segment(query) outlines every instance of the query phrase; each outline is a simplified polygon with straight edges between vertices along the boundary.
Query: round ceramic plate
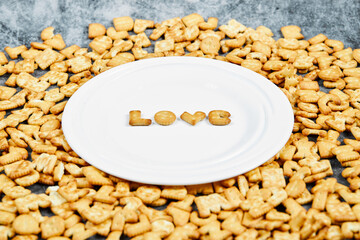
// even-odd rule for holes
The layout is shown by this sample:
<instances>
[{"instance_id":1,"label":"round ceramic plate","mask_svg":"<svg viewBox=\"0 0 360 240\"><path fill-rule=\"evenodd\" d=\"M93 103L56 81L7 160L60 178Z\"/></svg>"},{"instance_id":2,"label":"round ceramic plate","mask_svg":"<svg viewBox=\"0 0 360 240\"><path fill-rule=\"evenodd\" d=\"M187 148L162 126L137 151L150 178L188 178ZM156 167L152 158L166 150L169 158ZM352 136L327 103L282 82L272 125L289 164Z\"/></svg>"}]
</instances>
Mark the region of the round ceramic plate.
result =
<instances>
[{"instance_id":1,"label":"round ceramic plate","mask_svg":"<svg viewBox=\"0 0 360 240\"><path fill-rule=\"evenodd\" d=\"M65 108L62 119L62 127L68 143L79 156L94 166L114 176L143 183L167 185L185 185L205 183L226 179L246 172L260 165L271 158L284 146L291 134L294 120L291 105L286 97L279 88L261 75L237 65L211 59L187 57L168 57L142 60L118 66L95 77L81 87L70 99ZM231 113L231 124L223 126L215 126L209 123L207 118L193 126L180 119L180 115L186 111L192 114L198 110L207 114L212 110L225 110ZM172 125L166 126L159 125L153 120L155 112L169 110L176 114L177 119ZM129 114L130 110L140 110L143 118L152 119L153 123L148 126L129 126Z\"/></svg>"}]
</instances>

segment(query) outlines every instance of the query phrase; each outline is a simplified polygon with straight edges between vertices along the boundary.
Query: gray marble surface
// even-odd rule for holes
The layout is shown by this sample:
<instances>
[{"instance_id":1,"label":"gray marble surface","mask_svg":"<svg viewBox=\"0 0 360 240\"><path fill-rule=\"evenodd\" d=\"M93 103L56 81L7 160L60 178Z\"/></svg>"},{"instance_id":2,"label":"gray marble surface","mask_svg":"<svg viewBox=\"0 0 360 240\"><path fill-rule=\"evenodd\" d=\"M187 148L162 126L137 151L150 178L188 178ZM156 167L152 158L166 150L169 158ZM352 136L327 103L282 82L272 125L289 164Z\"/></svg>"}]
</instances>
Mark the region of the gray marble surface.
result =
<instances>
[{"instance_id":1,"label":"gray marble surface","mask_svg":"<svg viewBox=\"0 0 360 240\"><path fill-rule=\"evenodd\" d=\"M49 26L54 26L57 32L61 34L68 45L75 44L82 46L87 46L87 27L89 23L98 22L108 27L112 25L112 18L122 16L130 16L137 18L151 19L157 22L178 16L182 17L195 11L205 17L218 17L220 24L225 24L229 19L234 18L246 26L255 28L259 25L263 25L272 29L276 37L280 37L280 26L293 25L301 26L303 34L307 39L322 32L330 38L342 40L346 46L355 47L359 45L360 30L359 26L360 0L314 0L310 1L302 0L266 0L262 1L244 0L211 0L207 1L197 0L119 0L101 0L97 1L83 0L28 0L0 0L0 50L7 46L16 46L20 44L28 44L32 41L39 41L39 36L42 29Z\"/></svg>"},{"instance_id":2,"label":"gray marble surface","mask_svg":"<svg viewBox=\"0 0 360 240\"><path fill-rule=\"evenodd\" d=\"M325 34L329 38L344 41L345 47L360 48L360 29L359 25L360 7L360 0L316 0L312 1L298 0L273 0L263 1L241 0L211 0L207 1L195 0L123 0L119 1L113 0L101 0L97 1L83 0L28 0L0 0L0 49L9 46L13 47L23 44L29 47L30 42L41 41L40 34L45 27L53 26L56 33L61 33L67 45L77 44L82 47L88 47L87 28L88 24L96 22L101 23L108 27L112 26L112 18L122 16L130 16L134 18L150 19L158 22L178 16L182 17L195 12L201 14L205 19L209 17L217 17L221 25L234 18L246 26L255 28L261 25L268 27L274 32L276 38L281 38L280 27L287 25L297 25L302 28L302 32L306 39L321 33ZM334 162L334 172L341 182L346 183L340 176L342 168ZM45 188L38 185L32 187L34 191L40 192ZM4 82L8 76L0 76L0 83Z\"/></svg>"}]
</instances>

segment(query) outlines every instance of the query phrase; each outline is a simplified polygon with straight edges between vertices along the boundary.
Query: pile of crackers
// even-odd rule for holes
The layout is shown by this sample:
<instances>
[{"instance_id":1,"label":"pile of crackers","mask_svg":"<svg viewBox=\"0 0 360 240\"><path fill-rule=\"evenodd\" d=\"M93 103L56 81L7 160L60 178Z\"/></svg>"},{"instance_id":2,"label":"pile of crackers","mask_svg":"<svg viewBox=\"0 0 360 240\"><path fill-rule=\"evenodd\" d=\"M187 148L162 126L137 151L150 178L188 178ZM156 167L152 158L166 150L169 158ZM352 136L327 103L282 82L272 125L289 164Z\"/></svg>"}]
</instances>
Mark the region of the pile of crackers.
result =
<instances>
[{"instance_id":1,"label":"pile of crackers","mask_svg":"<svg viewBox=\"0 0 360 240\"><path fill-rule=\"evenodd\" d=\"M106 28L100 23L90 24L88 30L91 41L88 49L75 45L67 46L60 33L55 34L52 26L41 31L41 42L31 42L29 47L25 45L5 48L6 55L0 51L0 74L7 77L6 86L0 86L0 191L2 198L0 205L0 239L33 240L40 238L53 240L86 239L96 235L109 239L119 239L123 235L137 240L158 239L178 240L183 239L239 240L244 239L329 239L360 238L360 66L360 49L345 48L341 41L329 39L322 33L305 41L299 26L285 26L281 28L283 37L275 41L272 31L264 26L250 28L233 19L219 26L217 18L211 17L206 20L198 14L191 14L182 18L177 17L159 23L149 20L121 17L113 19L113 27ZM116 66L141 59L166 56L187 56L211 58L240 65L263 75L280 88L288 98L294 110L295 122L292 135L280 152L261 166L245 174L218 182L187 186L154 186L131 182L109 175L88 164L75 153L68 144L61 129L61 117L68 98L94 76ZM347 185L340 184L333 176L332 164L336 160L343 166L342 176L348 181ZM47 186L45 193L33 193L29 187L35 184ZM34 77L36 69L44 70L42 77ZM349 137L340 141L339 136L345 131ZM44 216L43 209L51 210L52 215Z\"/></svg>"}]
</instances>

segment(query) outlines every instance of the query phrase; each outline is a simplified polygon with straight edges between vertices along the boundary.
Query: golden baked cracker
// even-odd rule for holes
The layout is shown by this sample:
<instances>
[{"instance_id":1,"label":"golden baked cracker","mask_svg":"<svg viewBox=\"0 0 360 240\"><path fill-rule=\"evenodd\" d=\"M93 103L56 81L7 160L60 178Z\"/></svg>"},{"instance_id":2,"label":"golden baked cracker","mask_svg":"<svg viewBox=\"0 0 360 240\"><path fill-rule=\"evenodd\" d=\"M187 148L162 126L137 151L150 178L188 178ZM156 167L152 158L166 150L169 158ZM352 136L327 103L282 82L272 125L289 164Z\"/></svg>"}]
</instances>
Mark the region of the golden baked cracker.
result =
<instances>
[{"instance_id":1,"label":"golden baked cracker","mask_svg":"<svg viewBox=\"0 0 360 240\"><path fill-rule=\"evenodd\" d=\"M161 53L169 51L174 50L175 45L174 45L175 43L173 39L166 39L168 40L157 41L155 44L155 48L154 52L157 53Z\"/></svg>"},{"instance_id":2,"label":"golden baked cracker","mask_svg":"<svg viewBox=\"0 0 360 240\"><path fill-rule=\"evenodd\" d=\"M202 16L200 14L196 13L192 13L192 14L186 16L181 19L183 23L184 23L186 27L189 27L193 25L198 25L204 22L204 20Z\"/></svg>"},{"instance_id":3,"label":"golden baked cracker","mask_svg":"<svg viewBox=\"0 0 360 240\"><path fill-rule=\"evenodd\" d=\"M81 221L81 217L80 216L76 214L72 214L72 215L65 219L65 227L66 229L70 228Z\"/></svg>"},{"instance_id":4,"label":"golden baked cracker","mask_svg":"<svg viewBox=\"0 0 360 240\"><path fill-rule=\"evenodd\" d=\"M33 167L39 172L41 172L47 174L52 174L54 169L57 162L57 157L54 155L50 155L46 153L42 153L41 155L34 160L33 161Z\"/></svg>"},{"instance_id":5,"label":"golden baked cracker","mask_svg":"<svg viewBox=\"0 0 360 240\"><path fill-rule=\"evenodd\" d=\"M122 210L118 210L116 211L115 212L112 221L111 227L111 231L118 231L122 232L124 228L125 222L125 218Z\"/></svg>"},{"instance_id":6,"label":"golden baked cracker","mask_svg":"<svg viewBox=\"0 0 360 240\"><path fill-rule=\"evenodd\" d=\"M131 17L125 16L123 17L118 17L113 19L113 23L116 30L117 31L130 31L132 30L134 25L134 21Z\"/></svg>"},{"instance_id":7,"label":"golden baked cracker","mask_svg":"<svg viewBox=\"0 0 360 240\"><path fill-rule=\"evenodd\" d=\"M147 36L144 32L140 33L136 35L132 35L128 38L134 42L134 46L139 47L147 47L151 46L151 43Z\"/></svg>"},{"instance_id":8,"label":"golden baked cracker","mask_svg":"<svg viewBox=\"0 0 360 240\"><path fill-rule=\"evenodd\" d=\"M222 229L227 230L231 232L236 235L238 235L245 231L246 229L241 223L242 219L242 215L243 216L241 211L237 211L235 212L231 212L231 213L221 224Z\"/></svg>"},{"instance_id":9,"label":"golden baked cracker","mask_svg":"<svg viewBox=\"0 0 360 240\"><path fill-rule=\"evenodd\" d=\"M9 225L13 222L16 217L16 214L14 213L9 212L0 210L0 224L3 225Z\"/></svg>"},{"instance_id":10,"label":"golden baked cracker","mask_svg":"<svg viewBox=\"0 0 360 240\"><path fill-rule=\"evenodd\" d=\"M66 46L66 45L61 35L62 34L57 34L55 35L51 38L44 41L44 44L48 45L57 50L61 50L65 48Z\"/></svg>"},{"instance_id":11,"label":"golden baked cracker","mask_svg":"<svg viewBox=\"0 0 360 240\"><path fill-rule=\"evenodd\" d=\"M76 177L82 177L84 176L82 172L82 169L77 165L73 163L69 163L65 164L65 170L69 172L71 176Z\"/></svg>"},{"instance_id":12,"label":"golden baked cracker","mask_svg":"<svg viewBox=\"0 0 360 240\"><path fill-rule=\"evenodd\" d=\"M104 177L99 170L91 166L87 166L89 167L83 167L82 169L83 173L90 183L94 185L113 185L112 181L108 178Z\"/></svg>"},{"instance_id":13,"label":"golden baked cracker","mask_svg":"<svg viewBox=\"0 0 360 240\"><path fill-rule=\"evenodd\" d=\"M280 212L275 209L272 210L266 214L266 219L269 220L275 220L287 222L290 220L290 215L286 214L287 213Z\"/></svg>"},{"instance_id":14,"label":"golden baked cracker","mask_svg":"<svg viewBox=\"0 0 360 240\"><path fill-rule=\"evenodd\" d=\"M107 67L107 63L111 60L107 59L98 59L97 61L96 59L92 66L90 70L96 75L97 75L105 71L110 69L110 67ZM132 51L136 59L139 59L136 57L138 57L133 47Z\"/></svg>"},{"instance_id":15,"label":"golden baked cracker","mask_svg":"<svg viewBox=\"0 0 360 240\"><path fill-rule=\"evenodd\" d=\"M30 100L25 106L27 107L34 108L36 107L41 109L44 113L44 114L48 114L51 107L55 105L55 102L39 100Z\"/></svg>"},{"instance_id":16,"label":"golden baked cracker","mask_svg":"<svg viewBox=\"0 0 360 240\"><path fill-rule=\"evenodd\" d=\"M12 48L10 47L5 47L4 49L11 59L17 59L18 55L27 50L27 47L24 45L22 45L20 46Z\"/></svg>"},{"instance_id":17,"label":"golden baked cracker","mask_svg":"<svg viewBox=\"0 0 360 240\"><path fill-rule=\"evenodd\" d=\"M9 164L23 159L26 159L28 156L27 150L23 148L16 148L12 147L9 149L9 153L5 154L1 156L0 157L0 164L3 165Z\"/></svg>"},{"instance_id":18,"label":"golden baked cracker","mask_svg":"<svg viewBox=\"0 0 360 240\"><path fill-rule=\"evenodd\" d=\"M54 84L56 84L61 87L62 85L63 87L66 83L68 78L68 73L66 73L55 71L49 71L39 78L40 81L43 81L48 82L53 85Z\"/></svg>"},{"instance_id":19,"label":"golden baked cracker","mask_svg":"<svg viewBox=\"0 0 360 240\"><path fill-rule=\"evenodd\" d=\"M74 57L74 55L73 55L76 51L80 49L81 48L77 45L72 45L60 51L60 53L64 55L65 57L69 59Z\"/></svg>"},{"instance_id":20,"label":"golden baked cracker","mask_svg":"<svg viewBox=\"0 0 360 240\"><path fill-rule=\"evenodd\" d=\"M65 98L65 94L64 93L60 93L60 89L58 88L54 88L46 92L46 94L44 98L45 102L52 102L56 103L64 99ZM53 107L52 105L50 108Z\"/></svg>"},{"instance_id":21,"label":"golden baked cracker","mask_svg":"<svg viewBox=\"0 0 360 240\"><path fill-rule=\"evenodd\" d=\"M207 224L213 221L216 221L217 219L217 215L215 214L211 214L209 217L205 218L200 218L198 212L196 211L192 211L190 215L190 222L197 225L198 226L202 226Z\"/></svg>"},{"instance_id":22,"label":"golden baked cracker","mask_svg":"<svg viewBox=\"0 0 360 240\"><path fill-rule=\"evenodd\" d=\"M12 225L16 233L24 235L29 234L38 234L41 230L39 226L39 224L35 218L28 214L24 214L16 217Z\"/></svg>"},{"instance_id":23,"label":"golden baked cracker","mask_svg":"<svg viewBox=\"0 0 360 240\"><path fill-rule=\"evenodd\" d=\"M88 37L90 38L94 38L96 37L105 35L106 31L106 30L105 26L99 23L91 23L90 25L89 23L88 30Z\"/></svg>"},{"instance_id":24,"label":"golden baked cracker","mask_svg":"<svg viewBox=\"0 0 360 240\"><path fill-rule=\"evenodd\" d=\"M1 238L5 239L12 238L14 237L15 233L15 231L13 230L14 229L8 226L3 226L5 225L1 226L0 227L0 234Z\"/></svg>"},{"instance_id":25,"label":"golden baked cracker","mask_svg":"<svg viewBox=\"0 0 360 240\"><path fill-rule=\"evenodd\" d=\"M33 171L28 174L28 175L17 178L15 180L16 183L21 186L26 187L30 186L38 182L40 178L40 176L38 172L34 170Z\"/></svg>"},{"instance_id":26,"label":"golden baked cracker","mask_svg":"<svg viewBox=\"0 0 360 240\"><path fill-rule=\"evenodd\" d=\"M149 38L154 41L158 40L167 30L169 28L165 25L162 25L157 27L153 30L153 31L151 35L150 34Z\"/></svg>"},{"instance_id":27,"label":"golden baked cracker","mask_svg":"<svg viewBox=\"0 0 360 240\"><path fill-rule=\"evenodd\" d=\"M101 54L105 52L106 50L111 48L112 46L112 40L110 37L106 36L101 36L94 38L94 39L91 43L90 41L89 47L94 50L98 53Z\"/></svg>"},{"instance_id":28,"label":"golden baked cracker","mask_svg":"<svg viewBox=\"0 0 360 240\"><path fill-rule=\"evenodd\" d=\"M319 34L313 37L308 40L311 45L312 43L312 45L324 42L327 38L324 34Z\"/></svg>"},{"instance_id":29,"label":"golden baked cracker","mask_svg":"<svg viewBox=\"0 0 360 240\"><path fill-rule=\"evenodd\" d=\"M42 100L45 95L45 91L35 92L37 91L30 91L30 92L26 97L26 99L30 101L31 100Z\"/></svg>"},{"instance_id":30,"label":"golden baked cracker","mask_svg":"<svg viewBox=\"0 0 360 240\"><path fill-rule=\"evenodd\" d=\"M138 223L128 224L130 223L125 224L124 231L124 232L127 236L132 237L139 235L151 230L151 225L148 219L145 214L140 214Z\"/></svg>"},{"instance_id":31,"label":"golden baked cracker","mask_svg":"<svg viewBox=\"0 0 360 240\"><path fill-rule=\"evenodd\" d=\"M130 187L129 182L125 181L120 181L116 183L115 190L112 194L111 192L111 196L118 198L130 196Z\"/></svg>"},{"instance_id":32,"label":"golden baked cracker","mask_svg":"<svg viewBox=\"0 0 360 240\"><path fill-rule=\"evenodd\" d=\"M355 221L356 217L351 208L349 204L344 202L340 202L337 195L333 194L330 194L327 199L326 204L326 210L327 212L330 216L333 221L337 221L341 222L348 221Z\"/></svg>"},{"instance_id":33,"label":"golden baked cracker","mask_svg":"<svg viewBox=\"0 0 360 240\"><path fill-rule=\"evenodd\" d=\"M285 39L286 38L303 39L304 37L301 33L301 28L298 26L294 25L291 25L287 26L281 27L281 31Z\"/></svg>"},{"instance_id":34,"label":"golden baked cracker","mask_svg":"<svg viewBox=\"0 0 360 240\"><path fill-rule=\"evenodd\" d=\"M299 214L301 212L305 212L306 214L306 209L303 207L292 198L288 198L282 203L285 207L286 208L286 212L290 214L291 216L295 216Z\"/></svg>"},{"instance_id":35,"label":"golden baked cracker","mask_svg":"<svg viewBox=\"0 0 360 240\"><path fill-rule=\"evenodd\" d=\"M60 88L60 93L63 93L66 97L70 97L77 91L80 86L78 84L74 83L70 82L72 83L69 83L65 85Z\"/></svg>"},{"instance_id":36,"label":"golden baked cracker","mask_svg":"<svg viewBox=\"0 0 360 240\"><path fill-rule=\"evenodd\" d=\"M166 211L156 210L150 207L146 207L145 205L140 205L138 208L139 212L147 216L150 222L155 222L153 221L161 220L172 221L172 218Z\"/></svg>"},{"instance_id":37,"label":"golden baked cracker","mask_svg":"<svg viewBox=\"0 0 360 240\"><path fill-rule=\"evenodd\" d=\"M40 224L42 238L47 239L53 237L62 235L65 230L65 220L58 216L53 216L51 217L50 217Z\"/></svg>"},{"instance_id":38,"label":"golden baked cracker","mask_svg":"<svg viewBox=\"0 0 360 240\"><path fill-rule=\"evenodd\" d=\"M111 194L114 190L115 188L113 186L105 185L98 190L94 197L95 200L101 202L109 204L112 204L116 202L116 198L112 197Z\"/></svg>"},{"instance_id":39,"label":"golden baked cracker","mask_svg":"<svg viewBox=\"0 0 360 240\"><path fill-rule=\"evenodd\" d=\"M190 218L190 212L186 211L185 210L174 207L169 206L166 208L166 212L171 216L172 216L173 221L175 226L182 226L188 223Z\"/></svg>"},{"instance_id":40,"label":"golden baked cracker","mask_svg":"<svg viewBox=\"0 0 360 240\"><path fill-rule=\"evenodd\" d=\"M285 187L285 181L282 169L272 168L262 168L261 171L262 179L262 183L263 187L267 188L268 187Z\"/></svg>"},{"instance_id":41,"label":"golden baked cracker","mask_svg":"<svg viewBox=\"0 0 360 240\"><path fill-rule=\"evenodd\" d=\"M203 53L208 54L213 54L217 55L220 48L220 42L218 38L216 37L210 36L203 39L200 44L200 49L201 49Z\"/></svg>"},{"instance_id":42,"label":"golden baked cracker","mask_svg":"<svg viewBox=\"0 0 360 240\"><path fill-rule=\"evenodd\" d=\"M161 190L158 187L154 186L140 186L135 192L135 196L136 196L141 199L144 203L145 204L149 204L159 199L161 194Z\"/></svg>"},{"instance_id":43,"label":"golden baked cracker","mask_svg":"<svg viewBox=\"0 0 360 240\"><path fill-rule=\"evenodd\" d=\"M23 72L19 74L16 79L16 83L19 87L28 89L35 92L41 92L46 90L50 85L50 83L44 81L40 81L40 80L27 73Z\"/></svg>"},{"instance_id":44,"label":"golden baked cracker","mask_svg":"<svg viewBox=\"0 0 360 240\"><path fill-rule=\"evenodd\" d=\"M93 224L92 222L88 221L86 222L85 226L88 230L89 229L95 230L98 235L104 236L108 236L110 232L110 229L112 221L109 219L107 219L107 220L99 224Z\"/></svg>"},{"instance_id":45,"label":"golden baked cracker","mask_svg":"<svg viewBox=\"0 0 360 240\"><path fill-rule=\"evenodd\" d=\"M208 234L209 238L212 239L225 239L231 236L232 234L232 232L228 230L221 230L221 225L219 221L213 221L199 228L200 235L201 234L206 235Z\"/></svg>"},{"instance_id":46,"label":"golden baked cracker","mask_svg":"<svg viewBox=\"0 0 360 240\"><path fill-rule=\"evenodd\" d=\"M360 68L345 68L347 69L343 69L343 74L348 77L355 77L359 78L360 76L360 70L359 70Z\"/></svg>"},{"instance_id":47,"label":"golden baked cracker","mask_svg":"<svg viewBox=\"0 0 360 240\"><path fill-rule=\"evenodd\" d=\"M13 163L5 165L4 168L6 175L12 179L16 179L27 175L33 172L33 168L31 162L26 160L20 160Z\"/></svg>"},{"instance_id":48,"label":"golden baked cracker","mask_svg":"<svg viewBox=\"0 0 360 240\"><path fill-rule=\"evenodd\" d=\"M38 182L45 185L49 185L51 186L55 185L55 183L54 179L52 175L44 174L45 173L40 173L40 176Z\"/></svg>"},{"instance_id":49,"label":"golden baked cracker","mask_svg":"<svg viewBox=\"0 0 360 240\"><path fill-rule=\"evenodd\" d=\"M66 65L69 67L69 71L73 72L74 73L78 73L91 68L91 60L88 58L84 56L79 56L70 59L66 61Z\"/></svg>"},{"instance_id":50,"label":"golden baked cracker","mask_svg":"<svg viewBox=\"0 0 360 240\"><path fill-rule=\"evenodd\" d=\"M62 177L64 174L64 168L65 168L63 163L61 162L59 162L54 169L54 174L53 172L54 179L53 177L54 181L60 181Z\"/></svg>"},{"instance_id":51,"label":"golden baked cracker","mask_svg":"<svg viewBox=\"0 0 360 240\"><path fill-rule=\"evenodd\" d=\"M38 50L44 50L48 48L52 49L52 46L44 44L45 43L36 42L32 42L30 43L31 47L32 48Z\"/></svg>"},{"instance_id":52,"label":"golden baked cracker","mask_svg":"<svg viewBox=\"0 0 360 240\"><path fill-rule=\"evenodd\" d=\"M9 99L17 92L16 89L8 87L2 86L0 86L0 100L7 100Z\"/></svg>"},{"instance_id":53,"label":"golden baked cracker","mask_svg":"<svg viewBox=\"0 0 360 240\"><path fill-rule=\"evenodd\" d=\"M2 66L0 70L2 71L0 72L2 75L6 73L7 72L8 73L13 73L15 68L15 61L10 61L9 63L4 66ZM34 68L36 69L37 67L38 66L34 64ZM5 71L6 69L6 72Z\"/></svg>"},{"instance_id":54,"label":"golden baked cracker","mask_svg":"<svg viewBox=\"0 0 360 240\"><path fill-rule=\"evenodd\" d=\"M133 31L137 34L143 32L148 28L154 28L155 24L154 25L154 21L150 20L140 19L135 19L134 24Z\"/></svg>"},{"instance_id":55,"label":"golden baked cracker","mask_svg":"<svg viewBox=\"0 0 360 240\"><path fill-rule=\"evenodd\" d=\"M151 119L145 119L141 118L141 111L137 110L133 110L129 112L129 125L134 126L147 126L151 124Z\"/></svg>"},{"instance_id":56,"label":"golden baked cracker","mask_svg":"<svg viewBox=\"0 0 360 240\"><path fill-rule=\"evenodd\" d=\"M35 60L35 61L39 66L42 70L44 70L52 64L58 60L58 53L54 51L49 48L47 49L46 49L40 53L36 55Z\"/></svg>"},{"instance_id":57,"label":"golden baked cracker","mask_svg":"<svg viewBox=\"0 0 360 240\"><path fill-rule=\"evenodd\" d=\"M41 38L43 41L53 38L54 34L53 35L54 27L50 26L51 27L48 27L42 30L41 34Z\"/></svg>"},{"instance_id":58,"label":"golden baked cracker","mask_svg":"<svg viewBox=\"0 0 360 240\"><path fill-rule=\"evenodd\" d=\"M186 211L191 212L192 208L192 205L195 197L192 195L188 194L184 199L177 202L171 202L169 205L169 206L174 207L185 210Z\"/></svg>"},{"instance_id":59,"label":"golden baked cracker","mask_svg":"<svg viewBox=\"0 0 360 240\"><path fill-rule=\"evenodd\" d=\"M85 71L78 73L74 75L69 78L70 82L74 82L77 83L81 80L83 79L81 78L87 78L91 76L91 72L87 70L88 71Z\"/></svg>"},{"instance_id":60,"label":"golden baked cracker","mask_svg":"<svg viewBox=\"0 0 360 240\"><path fill-rule=\"evenodd\" d=\"M96 234L96 231L93 229L86 229L85 231L85 227L84 223L78 223L68 229L64 232L64 236L71 237L72 235L72 239L86 239L91 237Z\"/></svg>"},{"instance_id":61,"label":"golden baked cracker","mask_svg":"<svg viewBox=\"0 0 360 240\"><path fill-rule=\"evenodd\" d=\"M88 190L84 189L79 189L77 188L77 184L75 180L72 180L67 183L67 184L62 186L58 189L58 193L69 202L74 202L78 200L80 198L84 196L88 193Z\"/></svg>"},{"instance_id":62,"label":"golden baked cracker","mask_svg":"<svg viewBox=\"0 0 360 240\"><path fill-rule=\"evenodd\" d=\"M86 209L83 211L82 212L82 216L86 218L88 220L95 224L99 224L105 221L109 218L111 217L111 211L110 209L106 209L96 205L95 205L90 208Z\"/></svg>"},{"instance_id":63,"label":"golden baked cracker","mask_svg":"<svg viewBox=\"0 0 360 240\"><path fill-rule=\"evenodd\" d=\"M228 210L233 209L233 207L228 200L217 193L215 193L205 196L196 197L194 201L198 209L201 218L202 217L209 217L212 211L214 213L219 213L221 209Z\"/></svg>"},{"instance_id":64,"label":"golden baked cracker","mask_svg":"<svg viewBox=\"0 0 360 240\"><path fill-rule=\"evenodd\" d=\"M359 64L360 62L360 49L354 49L353 52L353 57ZM334 51L337 51L341 50L343 49L338 49L336 50L334 47ZM327 44L326 41L325 43Z\"/></svg>"},{"instance_id":65,"label":"golden baked cracker","mask_svg":"<svg viewBox=\"0 0 360 240\"><path fill-rule=\"evenodd\" d=\"M158 219L160 220L156 220L152 222L151 223L151 228L153 232L157 232L160 233L160 237L164 238L168 236L173 232L175 228L173 223L170 221L162 219Z\"/></svg>"},{"instance_id":66,"label":"golden baked cracker","mask_svg":"<svg viewBox=\"0 0 360 240\"><path fill-rule=\"evenodd\" d=\"M176 115L170 111L159 111L154 115L154 119L158 124L163 125L165 126L170 125L176 120Z\"/></svg>"},{"instance_id":67,"label":"golden baked cracker","mask_svg":"<svg viewBox=\"0 0 360 240\"><path fill-rule=\"evenodd\" d=\"M108 240L115 240L120 239L120 238L122 234L122 232L120 231L112 231L112 233L111 231L107 237Z\"/></svg>"},{"instance_id":68,"label":"golden baked cracker","mask_svg":"<svg viewBox=\"0 0 360 240\"><path fill-rule=\"evenodd\" d=\"M185 238L185 239L189 238L198 239L200 236L200 234L196 225L191 223L189 223L185 225L180 227L175 228L175 229L168 237L169 240L173 240L181 238Z\"/></svg>"},{"instance_id":69,"label":"golden baked cracker","mask_svg":"<svg viewBox=\"0 0 360 240\"><path fill-rule=\"evenodd\" d=\"M8 60L4 53L5 52L0 52L0 65L4 65L8 63Z\"/></svg>"},{"instance_id":70,"label":"golden baked cracker","mask_svg":"<svg viewBox=\"0 0 360 240\"><path fill-rule=\"evenodd\" d=\"M183 200L186 198L187 194L187 189L183 186L166 186L162 189L161 193L161 197L163 197L169 199Z\"/></svg>"},{"instance_id":71,"label":"golden baked cracker","mask_svg":"<svg viewBox=\"0 0 360 240\"><path fill-rule=\"evenodd\" d=\"M10 135L11 139L16 146L13 147L16 147L25 148L28 146L27 143L31 138L24 133L14 128L8 127L6 128L6 132ZM8 159L5 161L13 161L15 160L11 159L13 157L8 158L4 157L4 159ZM18 153L20 153L20 157L22 157L24 156L22 151ZM18 149L14 148L14 150L18 150L21 151ZM10 151L11 153L11 148Z\"/></svg>"},{"instance_id":72,"label":"golden baked cracker","mask_svg":"<svg viewBox=\"0 0 360 240\"><path fill-rule=\"evenodd\" d=\"M107 30L106 35L110 37L113 40L128 38L129 36L128 32L124 30L120 31L116 31L114 27L109 27Z\"/></svg>"},{"instance_id":73,"label":"golden baked cracker","mask_svg":"<svg viewBox=\"0 0 360 240\"><path fill-rule=\"evenodd\" d=\"M71 156L69 153L63 151L57 150L56 152L56 156L57 156L59 160L66 162L74 163L80 165L87 165L87 164L83 159L76 157Z\"/></svg>"},{"instance_id":74,"label":"golden baked cracker","mask_svg":"<svg viewBox=\"0 0 360 240\"><path fill-rule=\"evenodd\" d=\"M7 67L5 66L0 66L0 76L1 76L7 73L8 71Z\"/></svg>"},{"instance_id":75,"label":"golden baked cracker","mask_svg":"<svg viewBox=\"0 0 360 240\"><path fill-rule=\"evenodd\" d=\"M127 52L124 52L117 54L115 57L110 60L107 64L108 67L113 67L130 62L134 61L135 59L135 58L131 53Z\"/></svg>"},{"instance_id":76,"label":"golden baked cracker","mask_svg":"<svg viewBox=\"0 0 360 240\"><path fill-rule=\"evenodd\" d=\"M86 48L79 48L81 49L77 49L74 53L74 55L75 57L80 56L84 56L88 53L88 49Z\"/></svg>"},{"instance_id":77,"label":"golden baked cracker","mask_svg":"<svg viewBox=\"0 0 360 240\"><path fill-rule=\"evenodd\" d=\"M202 30L213 30L217 27L218 21L218 19L214 17L209 17L207 21L208 22L203 22L199 23L199 28Z\"/></svg>"},{"instance_id":78,"label":"golden baked cracker","mask_svg":"<svg viewBox=\"0 0 360 240\"><path fill-rule=\"evenodd\" d=\"M260 41L255 41L252 46L252 51L255 52L263 53L267 58L269 58L271 54L271 50L270 46L269 46L265 44Z\"/></svg>"},{"instance_id":79,"label":"golden baked cracker","mask_svg":"<svg viewBox=\"0 0 360 240\"><path fill-rule=\"evenodd\" d=\"M231 116L229 112L222 110L214 110L210 112L209 112L208 116L209 120L210 123L214 125L227 125L232 121L228 118Z\"/></svg>"},{"instance_id":80,"label":"golden baked cracker","mask_svg":"<svg viewBox=\"0 0 360 240\"><path fill-rule=\"evenodd\" d=\"M234 19L232 19L228 21L227 25L222 25L219 27L219 31L220 30L226 34L229 38L234 38L239 32L243 32L247 29L246 28L245 26Z\"/></svg>"},{"instance_id":81,"label":"golden baked cracker","mask_svg":"<svg viewBox=\"0 0 360 240\"><path fill-rule=\"evenodd\" d=\"M34 60L32 59L25 59L25 60L17 62L14 68L11 72L17 74L21 73L22 72L33 73L35 69Z\"/></svg>"}]
</instances>

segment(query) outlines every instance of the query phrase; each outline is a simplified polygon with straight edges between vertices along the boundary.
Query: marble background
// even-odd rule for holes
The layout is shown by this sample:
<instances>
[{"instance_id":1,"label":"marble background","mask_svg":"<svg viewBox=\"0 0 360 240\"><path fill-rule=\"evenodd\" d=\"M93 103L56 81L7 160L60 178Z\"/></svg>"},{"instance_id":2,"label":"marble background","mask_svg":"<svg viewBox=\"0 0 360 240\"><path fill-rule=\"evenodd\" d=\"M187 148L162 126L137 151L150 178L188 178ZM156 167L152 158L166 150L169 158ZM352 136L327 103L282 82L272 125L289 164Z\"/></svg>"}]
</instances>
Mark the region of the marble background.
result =
<instances>
[{"instance_id":1,"label":"marble background","mask_svg":"<svg viewBox=\"0 0 360 240\"><path fill-rule=\"evenodd\" d=\"M87 27L89 23L98 22L108 27L112 25L112 18L122 16L130 16L137 18L151 19L158 22L178 16L182 17L195 11L205 17L218 17L220 24L225 24L229 19L234 18L245 25L253 28L263 25L272 29L276 37L280 37L280 27L293 24L301 26L303 34L307 39L322 32L330 38L342 40L346 46L355 48L360 45L360 30L359 26L360 0L314 0L310 1L300 0L266 0L262 1L244 0L141 0L101 0L95 1L85 0L0 0L0 50L7 46L16 46L20 44L28 44L32 41L40 41L40 31L47 26L54 26L57 33L61 33L67 45L76 44L86 47L88 43L87 34Z\"/></svg>"},{"instance_id":2,"label":"marble background","mask_svg":"<svg viewBox=\"0 0 360 240\"><path fill-rule=\"evenodd\" d=\"M280 30L281 26L290 25L297 25L301 27L303 34L307 39L320 33L326 34L329 38L344 41L345 47L360 48L360 29L359 25L360 7L360 0L315 0L311 1L299 0L269 0L265 1L241 0L210 0L206 1L196 0L101 0L97 1L83 0L0 0L0 49L9 46L13 47L23 44L29 47L30 42L40 41L40 33L45 27L54 26L56 33L61 33L67 45L77 44L82 47L88 47L87 28L88 24L96 22L101 23L108 27L112 26L112 18L122 16L130 16L134 18L150 19L158 22L178 16L182 17L195 12L201 14L205 19L209 17L217 17L221 25L233 18L247 26L255 28L260 25L268 26L274 33L276 38L281 37ZM335 176L339 177L342 170L337 163L333 165ZM34 191L41 192L45 188L38 185L32 187ZM0 83L5 82L7 75L0 77ZM339 181L345 183L341 176Z\"/></svg>"}]
</instances>

